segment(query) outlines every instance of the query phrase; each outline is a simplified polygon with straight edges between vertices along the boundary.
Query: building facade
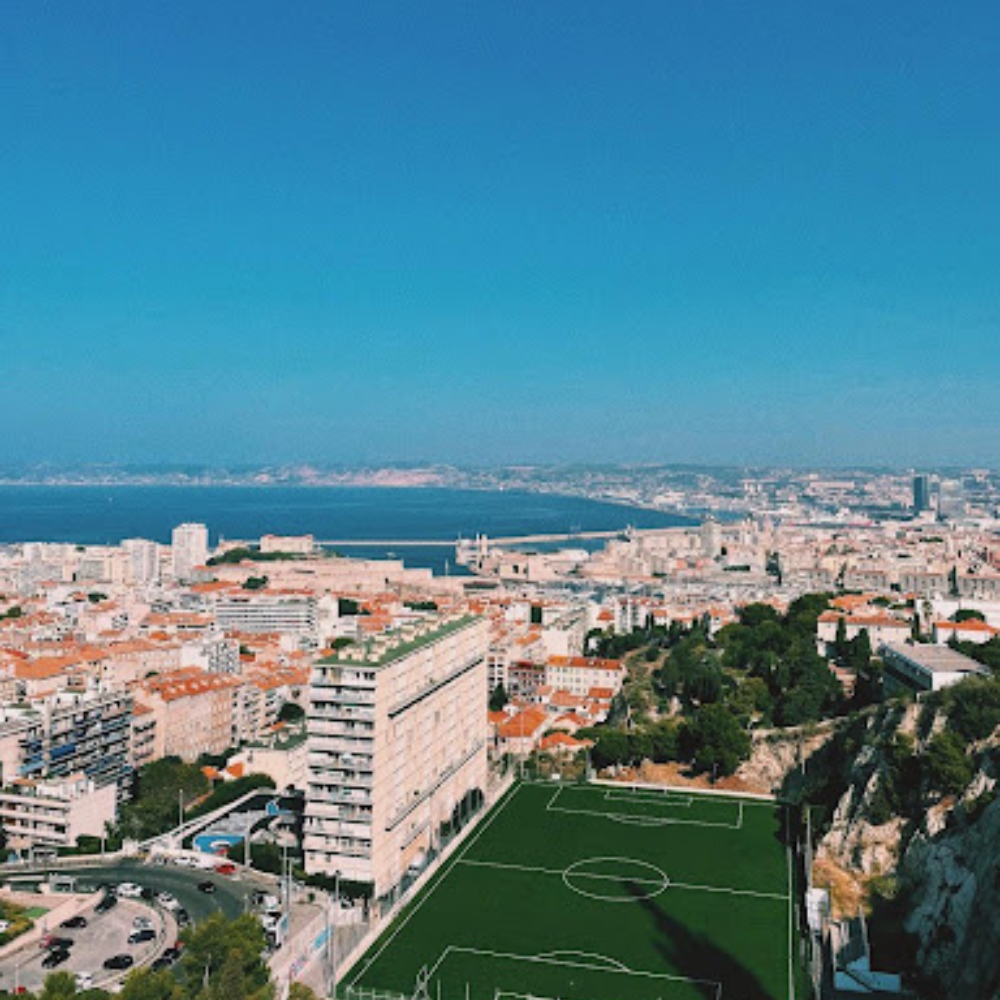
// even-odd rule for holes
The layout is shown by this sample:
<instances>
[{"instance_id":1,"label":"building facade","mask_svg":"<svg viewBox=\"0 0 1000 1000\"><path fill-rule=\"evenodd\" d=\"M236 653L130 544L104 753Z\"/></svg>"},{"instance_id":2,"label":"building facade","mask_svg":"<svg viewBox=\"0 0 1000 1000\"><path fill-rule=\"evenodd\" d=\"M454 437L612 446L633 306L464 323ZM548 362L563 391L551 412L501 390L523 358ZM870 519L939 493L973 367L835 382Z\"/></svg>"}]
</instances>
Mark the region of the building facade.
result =
<instances>
[{"instance_id":1,"label":"building facade","mask_svg":"<svg viewBox=\"0 0 1000 1000\"><path fill-rule=\"evenodd\" d=\"M485 652L488 646L488 625L482 618L470 617L428 619L362 645L348 647L315 665L308 718L309 764L305 835L306 870L371 884L378 898L397 887L412 864L439 842L441 826L469 794L486 789L488 728Z\"/></svg>"}]
</instances>

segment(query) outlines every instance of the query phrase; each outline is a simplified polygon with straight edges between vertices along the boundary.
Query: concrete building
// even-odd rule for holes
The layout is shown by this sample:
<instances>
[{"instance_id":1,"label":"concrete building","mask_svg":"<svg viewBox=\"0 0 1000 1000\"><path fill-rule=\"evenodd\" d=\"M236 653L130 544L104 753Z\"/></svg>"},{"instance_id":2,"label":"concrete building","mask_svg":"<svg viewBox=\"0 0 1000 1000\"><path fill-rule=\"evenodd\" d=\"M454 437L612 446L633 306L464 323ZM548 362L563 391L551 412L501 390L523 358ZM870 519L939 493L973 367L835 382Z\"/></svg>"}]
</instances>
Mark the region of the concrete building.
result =
<instances>
[{"instance_id":1,"label":"concrete building","mask_svg":"<svg viewBox=\"0 0 1000 1000\"><path fill-rule=\"evenodd\" d=\"M38 845L58 847L74 847L81 836L101 837L116 817L117 801L115 789L112 785L99 786L79 773L60 782L19 779L0 789L0 822L12 848L22 849Z\"/></svg>"},{"instance_id":2,"label":"concrete building","mask_svg":"<svg viewBox=\"0 0 1000 1000\"><path fill-rule=\"evenodd\" d=\"M918 514L931 510L932 505L931 498L931 481L929 476L925 474L919 474L914 476L913 481L913 511Z\"/></svg>"},{"instance_id":3,"label":"concrete building","mask_svg":"<svg viewBox=\"0 0 1000 1000\"><path fill-rule=\"evenodd\" d=\"M216 620L219 627L226 632L271 633L314 635L317 627L317 603L315 597L278 595L262 593L219 598L216 605Z\"/></svg>"},{"instance_id":4,"label":"concrete building","mask_svg":"<svg viewBox=\"0 0 1000 1000\"><path fill-rule=\"evenodd\" d=\"M315 550L315 541L313 535L293 536L282 536L269 534L261 537L259 546L261 554L283 553L307 556L312 555Z\"/></svg>"},{"instance_id":5,"label":"concrete building","mask_svg":"<svg viewBox=\"0 0 1000 1000\"><path fill-rule=\"evenodd\" d=\"M554 689L565 691L575 695L585 695L593 688L609 689L615 694L622 688L626 673L625 668L619 660L581 657L550 657L545 666L545 683Z\"/></svg>"},{"instance_id":6,"label":"concrete building","mask_svg":"<svg viewBox=\"0 0 1000 1000\"><path fill-rule=\"evenodd\" d=\"M120 547L124 551L127 561L126 577L130 584L139 585L157 582L160 578L160 546L154 541L136 538L123 540Z\"/></svg>"},{"instance_id":7,"label":"concrete building","mask_svg":"<svg viewBox=\"0 0 1000 1000\"><path fill-rule=\"evenodd\" d=\"M206 525L198 523L185 523L174 528L172 534L171 554L174 579L184 582L194 580L194 568L204 565L208 557L208 530Z\"/></svg>"},{"instance_id":8,"label":"concrete building","mask_svg":"<svg viewBox=\"0 0 1000 1000\"><path fill-rule=\"evenodd\" d=\"M242 687L242 681L229 675L211 674L196 668L185 668L172 673L147 679L140 687L142 703L151 710L155 718L155 758L173 755L192 763L203 753L218 754L231 748L239 734L234 732L234 721L240 714L237 688ZM246 734L247 739L257 734Z\"/></svg>"},{"instance_id":9,"label":"concrete building","mask_svg":"<svg viewBox=\"0 0 1000 1000\"><path fill-rule=\"evenodd\" d=\"M7 783L16 778L45 779L65 779L81 773L98 787L114 786L120 801L128 797L131 774L131 740L132 696L126 692L87 692L78 693L60 692L29 708L11 707L0 710L0 781Z\"/></svg>"},{"instance_id":10,"label":"concrete building","mask_svg":"<svg viewBox=\"0 0 1000 1000\"><path fill-rule=\"evenodd\" d=\"M880 648L879 653L884 663L886 682L896 689L903 689L918 693L938 690L972 676L988 675L989 671L976 661L946 646L922 645L906 645L899 643L887 643Z\"/></svg>"},{"instance_id":11,"label":"concrete building","mask_svg":"<svg viewBox=\"0 0 1000 1000\"><path fill-rule=\"evenodd\" d=\"M304 850L306 870L373 884L375 896L382 897L396 889L412 864L438 843L440 827L469 794L486 788L488 728L485 654L490 636L485 619L466 617L428 619L385 634L364 645L350 646L315 665L308 718L309 766Z\"/></svg>"},{"instance_id":12,"label":"concrete building","mask_svg":"<svg viewBox=\"0 0 1000 1000\"><path fill-rule=\"evenodd\" d=\"M830 657L834 655L834 648L839 625L843 620L845 636L848 641L853 640L863 631L867 632L870 644L873 650L886 643L904 643L911 637L913 628L911 620L896 617L882 613L843 614L833 611L821 613L817 621L817 649L820 655Z\"/></svg>"}]
</instances>

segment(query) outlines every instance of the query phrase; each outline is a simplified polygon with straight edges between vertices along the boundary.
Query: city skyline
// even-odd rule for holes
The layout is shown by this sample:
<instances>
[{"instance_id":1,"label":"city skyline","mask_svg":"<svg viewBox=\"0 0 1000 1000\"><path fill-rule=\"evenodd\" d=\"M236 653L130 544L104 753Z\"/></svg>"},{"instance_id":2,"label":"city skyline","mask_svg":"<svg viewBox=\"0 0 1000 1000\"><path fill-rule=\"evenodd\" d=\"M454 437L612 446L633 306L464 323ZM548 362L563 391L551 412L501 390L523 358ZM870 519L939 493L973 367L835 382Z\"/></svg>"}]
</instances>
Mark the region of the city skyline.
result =
<instances>
[{"instance_id":1,"label":"city skyline","mask_svg":"<svg viewBox=\"0 0 1000 1000\"><path fill-rule=\"evenodd\" d=\"M9 428L0 462L381 463L415 461L485 464L618 460L748 465L989 465L1000 441L993 389L996 379L998 204L986 196L1000 167L1000 143L989 127L1000 72L989 50L999 17L987 4L830 7L555 3L542 8L304 4L277 16L266 4L90 9L15 3L5 8L5 236L0 242L0 332L6 345L0 417Z\"/></svg>"}]
</instances>

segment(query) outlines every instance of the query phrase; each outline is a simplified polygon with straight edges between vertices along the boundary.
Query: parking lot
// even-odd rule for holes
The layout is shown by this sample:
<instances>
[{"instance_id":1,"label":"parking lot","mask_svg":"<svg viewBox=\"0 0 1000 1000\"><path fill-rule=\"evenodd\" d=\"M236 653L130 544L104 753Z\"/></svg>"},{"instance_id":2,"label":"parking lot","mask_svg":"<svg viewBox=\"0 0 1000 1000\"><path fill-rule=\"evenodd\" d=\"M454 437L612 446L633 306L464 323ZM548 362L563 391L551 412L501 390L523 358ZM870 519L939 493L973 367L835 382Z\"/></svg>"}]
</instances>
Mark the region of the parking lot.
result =
<instances>
[{"instance_id":1,"label":"parking lot","mask_svg":"<svg viewBox=\"0 0 1000 1000\"><path fill-rule=\"evenodd\" d=\"M163 911L140 900L123 899L109 912L99 914L93 909L101 896L95 895L92 902L80 913L88 921L85 928L66 929L56 926L45 928L50 934L74 942L69 948L69 958L53 968L46 968L41 964L49 952L37 942L27 945L8 958L0 969L0 985L9 990L20 986L32 991L40 989L46 976L53 971L92 974L95 986L101 986L120 977L123 973L104 969L104 961L114 955L125 954L131 956L136 966L149 962L165 947L174 943L176 938L176 924ZM153 940L129 945L127 940L133 929L133 921L139 917L148 919L156 936Z\"/></svg>"},{"instance_id":2,"label":"parking lot","mask_svg":"<svg viewBox=\"0 0 1000 1000\"><path fill-rule=\"evenodd\" d=\"M116 907L104 914L95 914L94 908L104 893L95 891L81 914L89 923L84 929L67 929L45 926L47 933L73 940L69 959L52 969L43 968L41 963L47 952L37 943L25 946L0 963L0 989L12 990L18 985L36 991L51 971L85 972L93 975L95 986L105 985L123 977L126 973L103 969L105 959L117 954L131 954L135 967L151 962L163 948L175 944L178 934L176 922L163 908L144 900L121 899ZM76 876L76 892L87 893L101 886L133 882L156 893L167 892L175 897L195 923L218 911L231 919L245 911L249 894L263 884L270 888L274 881L255 877L252 882L204 871L127 860L104 866L89 866L74 870L61 870L60 875ZM136 916L144 916L154 921L157 940L128 946L127 939ZM197 887L205 882L213 884L213 892L205 892Z\"/></svg>"}]
</instances>

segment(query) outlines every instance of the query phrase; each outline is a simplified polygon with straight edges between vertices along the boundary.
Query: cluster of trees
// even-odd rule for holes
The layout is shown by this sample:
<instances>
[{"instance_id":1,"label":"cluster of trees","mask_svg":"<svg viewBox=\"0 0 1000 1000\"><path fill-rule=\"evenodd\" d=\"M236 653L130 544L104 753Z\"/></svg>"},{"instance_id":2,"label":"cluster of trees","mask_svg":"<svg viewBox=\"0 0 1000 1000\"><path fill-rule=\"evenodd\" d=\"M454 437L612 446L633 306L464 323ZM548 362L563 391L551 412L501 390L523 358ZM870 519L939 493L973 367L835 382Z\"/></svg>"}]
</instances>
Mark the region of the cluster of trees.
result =
<instances>
[{"instance_id":1,"label":"cluster of trees","mask_svg":"<svg viewBox=\"0 0 1000 1000\"><path fill-rule=\"evenodd\" d=\"M959 641L952 639L948 644L960 652L982 664L994 673L1000 675L1000 637L994 637L984 643L975 643L967 641Z\"/></svg>"},{"instance_id":2,"label":"cluster of trees","mask_svg":"<svg viewBox=\"0 0 1000 1000\"><path fill-rule=\"evenodd\" d=\"M593 765L634 764L642 760L690 762L697 769L719 775L731 774L749 754L751 726L793 726L829 717L845 708L841 686L816 651L816 626L819 615L830 606L827 594L797 598L783 616L769 605L753 604L742 608L738 621L711 637L704 621L687 628L677 623L638 630L627 636L596 636L596 651L609 656L646 649L642 656L633 658L633 672L621 703L609 721L612 726L591 730ZM845 653L859 669L873 671L867 636L846 646ZM650 666L647 678L641 668L643 661Z\"/></svg>"},{"instance_id":3,"label":"cluster of trees","mask_svg":"<svg viewBox=\"0 0 1000 1000\"><path fill-rule=\"evenodd\" d=\"M261 562L298 560L303 557L295 553L279 552L269 552L265 553L256 548L244 547L236 547L216 556L207 559L207 566L239 564L245 561Z\"/></svg>"},{"instance_id":4,"label":"cluster of trees","mask_svg":"<svg viewBox=\"0 0 1000 1000\"><path fill-rule=\"evenodd\" d=\"M210 762L204 759L194 764L185 763L174 755L151 762L138 771L133 799L120 807L117 826L112 832L111 843L118 843L125 838L143 840L173 829L179 823L179 809L184 808L187 818L203 815L235 800L255 788L274 787L274 781L266 775L251 774L230 782L221 783L213 789L201 766ZM197 800L198 806L188 812L188 807Z\"/></svg>"},{"instance_id":5,"label":"cluster of trees","mask_svg":"<svg viewBox=\"0 0 1000 1000\"><path fill-rule=\"evenodd\" d=\"M118 995L123 1000L273 1000L275 991L264 956L265 936L259 922L248 914L230 921L217 913L181 935L184 946L181 959L174 970L153 971L148 968L136 969L128 975ZM74 976L66 972L55 972L48 976L41 991L36 994L24 993L25 1000L110 1000L112 994L102 989L77 990ZM312 990L298 982L290 987L289 1000L318 1000Z\"/></svg>"},{"instance_id":6,"label":"cluster of trees","mask_svg":"<svg viewBox=\"0 0 1000 1000\"><path fill-rule=\"evenodd\" d=\"M900 815L914 820L922 814L927 797L957 794L964 790L973 777L973 766L960 739L952 731L944 730L933 737L923 753L917 754L913 737L906 733L897 732L892 741L885 749L879 780L869 804L869 817L874 824L882 824Z\"/></svg>"},{"instance_id":7,"label":"cluster of trees","mask_svg":"<svg viewBox=\"0 0 1000 1000\"><path fill-rule=\"evenodd\" d=\"M0 620L9 619L17 619L23 616L23 609L18 605L14 605L8 608L4 612L0 612Z\"/></svg>"}]
</instances>

